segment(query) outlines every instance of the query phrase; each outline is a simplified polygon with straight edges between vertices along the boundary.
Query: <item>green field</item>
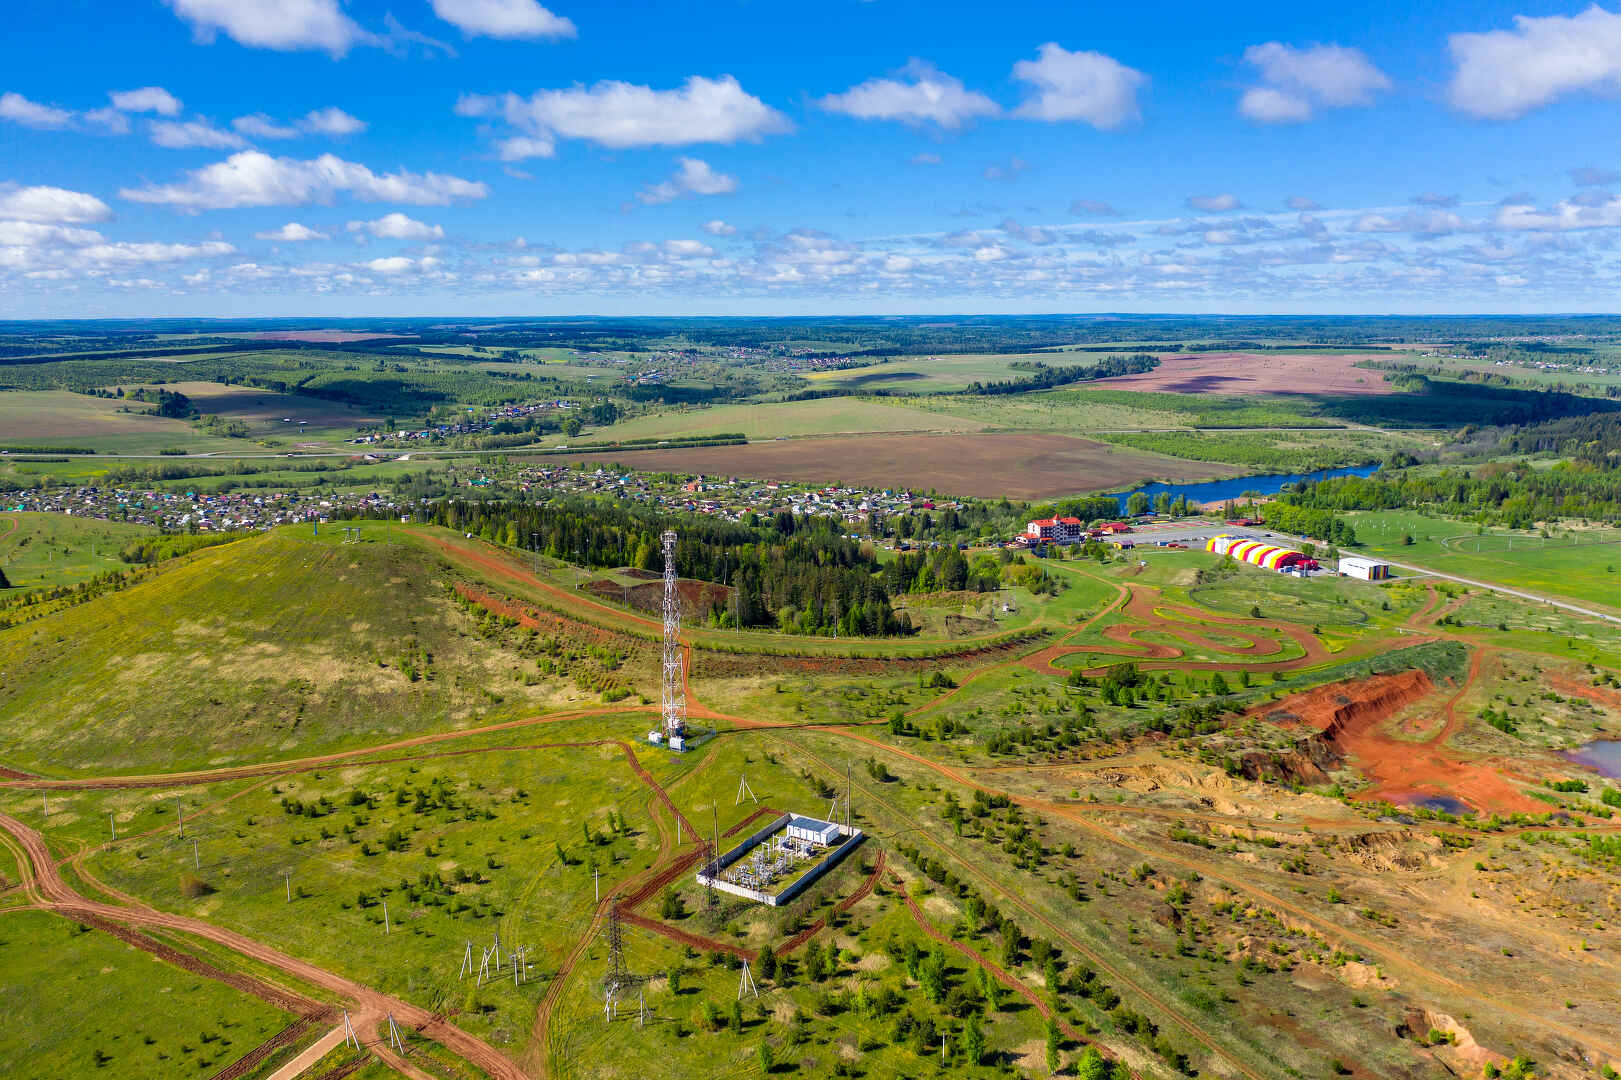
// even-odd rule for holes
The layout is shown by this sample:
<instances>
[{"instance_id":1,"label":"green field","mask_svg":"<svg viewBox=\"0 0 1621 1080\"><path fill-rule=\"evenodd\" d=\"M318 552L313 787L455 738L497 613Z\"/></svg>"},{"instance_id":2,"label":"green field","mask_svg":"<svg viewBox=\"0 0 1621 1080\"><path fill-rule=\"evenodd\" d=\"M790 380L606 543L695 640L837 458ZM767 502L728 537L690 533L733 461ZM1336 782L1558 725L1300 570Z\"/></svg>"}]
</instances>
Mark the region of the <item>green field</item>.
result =
<instances>
[{"instance_id":1,"label":"green field","mask_svg":"<svg viewBox=\"0 0 1621 1080\"><path fill-rule=\"evenodd\" d=\"M0 1004L9 1020L0 1030L0 1061L14 1080L58 1080L63 1077L112 1076L134 1080L203 1079L236 1060L293 1020L272 1006L207 977L177 969L115 939L60 916L32 911L12 911L0 916Z\"/></svg>"},{"instance_id":2,"label":"green field","mask_svg":"<svg viewBox=\"0 0 1621 1080\"><path fill-rule=\"evenodd\" d=\"M953 417L883 400L839 397L796 402L717 406L711 408L646 415L585 433L578 441L595 442L740 433L752 440L847 433L931 431L975 431L985 429L987 422L967 416Z\"/></svg>"},{"instance_id":3,"label":"green field","mask_svg":"<svg viewBox=\"0 0 1621 1080\"><path fill-rule=\"evenodd\" d=\"M156 453L159 449L178 448L195 453L243 448L240 441L202 433L186 422L147 414L146 405L56 390L39 391L0 390L0 441L11 446L84 448L107 453Z\"/></svg>"},{"instance_id":4,"label":"green field","mask_svg":"<svg viewBox=\"0 0 1621 1080\"><path fill-rule=\"evenodd\" d=\"M105 572L125 570L129 566L119 558L120 549L131 541L156 534L156 530L143 526L54 514L32 513L8 513L0 506L0 565L13 589L33 589L75 584Z\"/></svg>"},{"instance_id":5,"label":"green field","mask_svg":"<svg viewBox=\"0 0 1621 1080\"><path fill-rule=\"evenodd\" d=\"M1023 353L1005 354L987 353L900 357L870 366L815 372L807 376L811 385L820 390L840 389L853 393L871 390L928 394L959 391L976 381L996 381L1029 374L1011 366L1016 363L1030 364L1042 358Z\"/></svg>"},{"instance_id":6,"label":"green field","mask_svg":"<svg viewBox=\"0 0 1621 1080\"><path fill-rule=\"evenodd\" d=\"M1550 536L1499 529L1482 529L1465 522L1399 511L1358 513L1351 517L1362 551L1476 580L1545 593L1607 607L1621 607L1615 599L1621 574L1621 533L1610 529L1556 529Z\"/></svg>"}]
</instances>

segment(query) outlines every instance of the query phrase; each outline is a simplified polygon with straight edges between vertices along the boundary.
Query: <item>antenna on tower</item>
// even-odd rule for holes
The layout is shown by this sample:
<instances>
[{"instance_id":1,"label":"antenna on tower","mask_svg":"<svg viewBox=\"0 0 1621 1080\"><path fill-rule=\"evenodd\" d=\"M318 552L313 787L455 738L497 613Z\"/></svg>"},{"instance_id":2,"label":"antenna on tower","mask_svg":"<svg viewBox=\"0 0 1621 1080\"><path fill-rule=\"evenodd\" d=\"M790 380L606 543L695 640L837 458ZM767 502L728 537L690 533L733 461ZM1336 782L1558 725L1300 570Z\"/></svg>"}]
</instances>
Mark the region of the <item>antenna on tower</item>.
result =
<instances>
[{"instance_id":1,"label":"antenna on tower","mask_svg":"<svg viewBox=\"0 0 1621 1080\"><path fill-rule=\"evenodd\" d=\"M672 750L685 750L686 718L685 673L680 640L680 606L675 559L677 532L667 529L662 535L664 567L662 609L663 617L662 712L665 739Z\"/></svg>"}]
</instances>

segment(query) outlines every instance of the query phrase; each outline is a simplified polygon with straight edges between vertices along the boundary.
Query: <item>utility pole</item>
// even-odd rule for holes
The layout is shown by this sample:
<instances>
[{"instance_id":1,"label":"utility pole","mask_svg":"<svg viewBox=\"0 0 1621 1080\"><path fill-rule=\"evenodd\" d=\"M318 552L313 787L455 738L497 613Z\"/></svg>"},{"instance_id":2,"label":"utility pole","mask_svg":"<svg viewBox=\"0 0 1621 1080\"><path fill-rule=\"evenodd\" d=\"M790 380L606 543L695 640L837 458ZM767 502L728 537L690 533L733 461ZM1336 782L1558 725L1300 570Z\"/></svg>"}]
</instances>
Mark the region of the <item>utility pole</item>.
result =
<instances>
[{"instance_id":1,"label":"utility pole","mask_svg":"<svg viewBox=\"0 0 1621 1080\"><path fill-rule=\"evenodd\" d=\"M284 883L286 891L286 902L290 903L292 898L290 888L290 870L284 868Z\"/></svg>"}]
</instances>

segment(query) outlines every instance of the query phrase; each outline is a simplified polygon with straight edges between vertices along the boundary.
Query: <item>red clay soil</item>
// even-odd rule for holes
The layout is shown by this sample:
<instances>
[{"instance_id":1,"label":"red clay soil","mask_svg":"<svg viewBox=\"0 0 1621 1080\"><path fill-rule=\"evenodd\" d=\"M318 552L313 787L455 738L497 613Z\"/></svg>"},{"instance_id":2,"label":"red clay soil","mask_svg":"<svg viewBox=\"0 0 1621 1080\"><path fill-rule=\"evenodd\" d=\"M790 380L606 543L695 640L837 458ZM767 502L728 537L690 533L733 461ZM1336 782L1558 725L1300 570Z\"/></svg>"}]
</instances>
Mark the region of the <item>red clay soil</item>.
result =
<instances>
[{"instance_id":1,"label":"red clay soil","mask_svg":"<svg viewBox=\"0 0 1621 1080\"><path fill-rule=\"evenodd\" d=\"M583 632L599 642L624 642L631 640L622 635L616 635L593 624L572 620L522 604L469 585L458 583L453 587L458 594L496 614L514 619L525 628L551 633Z\"/></svg>"},{"instance_id":2,"label":"red clay soil","mask_svg":"<svg viewBox=\"0 0 1621 1080\"><path fill-rule=\"evenodd\" d=\"M1360 801L1410 802L1430 796L1451 797L1483 813L1542 812L1546 807L1525 795L1505 777L1500 764L1490 760L1468 761L1445 745L1453 726L1450 722L1430 740L1421 744L1394 738L1380 730L1383 723L1397 713L1432 694L1436 688L1423 671L1412 670L1318 687L1252 711L1274 722L1294 723L1310 729L1326 746L1355 765L1376 786L1353 796ZM1467 681L1450 700L1454 703L1469 685ZM1471 671L1476 672L1481 658L1477 652Z\"/></svg>"},{"instance_id":3,"label":"red clay soil","mask_svg":"<svg viewBox=\"0 0 1621 1080\"><path fill-rule=\"evenodd\" d=\"M1101 380L1096 384L1104 388L1196 394L1258 395L1262 394L1383 395L1396 392L1384 379L1384 371L1358 368L1354 364L1371 359L1387 360L1403 358L1390 352L1342 353L1211 352L1166 356L1153 371Z\"/></svg>"}]
</instances>

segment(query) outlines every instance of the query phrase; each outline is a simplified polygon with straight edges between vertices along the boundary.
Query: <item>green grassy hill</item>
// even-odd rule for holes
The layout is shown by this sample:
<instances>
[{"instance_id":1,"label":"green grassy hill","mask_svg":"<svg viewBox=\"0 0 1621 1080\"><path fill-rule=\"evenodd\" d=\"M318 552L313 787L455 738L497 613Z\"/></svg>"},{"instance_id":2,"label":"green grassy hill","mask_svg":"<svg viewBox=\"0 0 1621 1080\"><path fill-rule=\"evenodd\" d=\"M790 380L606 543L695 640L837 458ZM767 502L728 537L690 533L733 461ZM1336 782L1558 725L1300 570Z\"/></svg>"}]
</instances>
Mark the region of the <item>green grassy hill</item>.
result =
<instances>
[{"instance_id":1,"label":"green grassy hill","mask_svg":"<svg viewBox=\"0 0 1621 1080\"><path fill-rule=\"evenodd\" d=\"M303 527L284 529L185 556L139 584L0 633L0 763L52 776L92 771L167 770L314 753L387 737L533 713L537 707L585 699L573 683L537 674L536 666L506 645L481 637L449 589L450 569L416 539L395 529L391 539L345 545L336 526L317 537Z\"/></svg>"}]
</instances>

